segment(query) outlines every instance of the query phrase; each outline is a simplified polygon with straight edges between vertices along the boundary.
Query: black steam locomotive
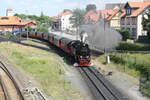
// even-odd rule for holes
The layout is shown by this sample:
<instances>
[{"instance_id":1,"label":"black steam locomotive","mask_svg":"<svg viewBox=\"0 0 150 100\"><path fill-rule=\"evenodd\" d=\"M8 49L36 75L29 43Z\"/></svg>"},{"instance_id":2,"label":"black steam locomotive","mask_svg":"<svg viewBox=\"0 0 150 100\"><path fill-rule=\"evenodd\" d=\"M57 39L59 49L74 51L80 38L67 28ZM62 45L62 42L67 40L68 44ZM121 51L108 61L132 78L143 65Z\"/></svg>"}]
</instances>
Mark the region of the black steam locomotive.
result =
<instances>
[{"instance_id":1,"label":"black steam locomotive","mask_svg":"<svg viewBox=\"0 0 150 100\"><path fill-rule=\"evenodd\" d=\"M25 33L21 33L23 34L21 35L26 37L27 35L32 38L34 38L46 40L50 42L52 44L63 50L65 52L71 56L75 59L75 63L74 66L92 66L91 62L90 51L88 44L84 43L81 41L77 40L73 40L63 37L59 36L55 34L49 33L29 32L28 35L25 31Z\"/></svg>"}]
</instances>

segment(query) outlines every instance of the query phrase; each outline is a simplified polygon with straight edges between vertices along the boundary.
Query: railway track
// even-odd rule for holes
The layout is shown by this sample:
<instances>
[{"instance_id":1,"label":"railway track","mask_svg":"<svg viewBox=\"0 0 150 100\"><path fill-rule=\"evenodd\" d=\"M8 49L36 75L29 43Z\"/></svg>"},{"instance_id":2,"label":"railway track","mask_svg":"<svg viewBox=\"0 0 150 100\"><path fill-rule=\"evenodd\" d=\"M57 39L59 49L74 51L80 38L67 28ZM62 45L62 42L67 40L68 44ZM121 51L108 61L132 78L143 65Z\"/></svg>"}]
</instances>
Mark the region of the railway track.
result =
<instances>
[{"instance_id":1,"label":"railway track","mask_svg":"<svg viewBox=\"0 0 150 100\"><path fill-rule=\"evenodd\" d=\"M120 92L112 86L113 85L109 83L97 70L92 67L79 67L79 70L80 72L83 76L87 84L91 90L92 93L95 99L96 100L126 100Z\"/></svg>"},{"instance_id":2,"label":"railway track","mask_svg":"<svg viewBox=\"0 0 150 100\"><path fill-rule=\"evenodd\" d=\"M24 98L16 82L11 74L5 65L0 61L0 100L24 100Z\"/></svg>"}]
</instances>

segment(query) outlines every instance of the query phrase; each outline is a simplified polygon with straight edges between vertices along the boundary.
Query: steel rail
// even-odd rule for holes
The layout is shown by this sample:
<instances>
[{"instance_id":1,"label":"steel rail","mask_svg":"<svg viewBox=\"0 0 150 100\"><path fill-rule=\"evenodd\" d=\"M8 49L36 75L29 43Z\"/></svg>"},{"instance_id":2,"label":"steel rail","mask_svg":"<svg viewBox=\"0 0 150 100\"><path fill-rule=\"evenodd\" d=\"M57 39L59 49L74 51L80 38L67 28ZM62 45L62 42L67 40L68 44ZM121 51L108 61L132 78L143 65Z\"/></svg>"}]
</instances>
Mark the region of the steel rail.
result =
<instances>
[{"instance_id":1,"label":"steel rail","mask_svg":"<svg viewBox=\"0 0 150 100\"><path fill-rule=\"evenodd\" d=\"M92 93L95 98L95 100L125 100L125 99L122 94L109 83L102 75L99 75L101 74L96 71L98 70L96 70L92 67L79 67L79 70L80 72L83 76L88 85L91 90Z\"/></svg>"},{"instance_id":2,"label":"steel rail","mask_svg":"<svg viewBox=\"0 0 150 100\"><path fill-rule=\"evenodd\" d=\"M7 89L6 91L5 86L0 76L0 83L4 96L5 100L9 100L8 94L7 93Z\"/></svg>"},{"instance_id":3,"label":"steel rail","mask_svg":"<svg viewBox=\"0 0 150 100\"><path fill-rule=\"evenodd\" d=\"M5 65L0 61L0 64L3 66L0 66L1 69L6 73L13 83L19 95L20 99L20 100L24 100L24 98L19 88L17 83L14 78L9 71ZM6 98L6 100L7 100L7 99Z\"/></svg>"}]
</instances>

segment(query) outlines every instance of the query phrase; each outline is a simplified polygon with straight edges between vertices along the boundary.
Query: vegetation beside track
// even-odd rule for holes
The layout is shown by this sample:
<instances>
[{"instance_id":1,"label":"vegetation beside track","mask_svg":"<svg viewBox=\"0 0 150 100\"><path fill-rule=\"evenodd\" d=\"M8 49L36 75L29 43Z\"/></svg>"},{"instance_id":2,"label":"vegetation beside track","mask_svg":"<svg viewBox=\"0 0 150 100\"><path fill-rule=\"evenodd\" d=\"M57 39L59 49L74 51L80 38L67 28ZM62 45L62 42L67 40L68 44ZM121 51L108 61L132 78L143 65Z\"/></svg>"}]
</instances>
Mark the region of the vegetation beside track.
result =
<instances>
[{"instance_id":1,"label":"vegetation beside track","mask_svg":"<svg viewBox=\"0 0 150 100\"><path fill-rule=\"evenodd\" d=\"M83 100L83 97L79 92L72 88L70 82L64 79L63 77L65 72L64 71L62 67L64 65L60 65L59 61L57 60L59 59L57 55L54 53L49 51L43 50L34 47L19 45L21 44L9 43L0 43L0 52L9 59L12 63L18 67L23 69L25 72L31 76L33 76L36 81L40 83L45 93L50 96L55 100ZM25 43L34 45L42 47L47 48L46 46L36 42L34 42L28 41L30 42L25 42Z\"/></svg>"},{"instance_id":2,"label":"vegetation beside track","mask_svg":"<svg viewBox=\"0 0 150 100\"><path fill-rule=\"evenodd\" d=\"M150 71L150 56L147 54L134 54L125 53L121 54L107 54L110 55L110 59L111 61L110 66L113 66L114 67L115 65L116 69L117 69L124 72L129 74L135 77L145 77ZM140 91L145 95L150 97L150 75L149 78L143 83L142 84L140 88ZM107 55L102 55L104 56L99 57L99 61L103 63L105 63L104 58Z\"/></svg>"},{"instance_id":3,"label":"vegetation beside track","mask_svg":"<svg viewBox=\"0 0 150 100\"><path fill-rule=\"evenodd\" d=\"M150 45L146 45L137 43L130 43L124 42L120 42L118 47L116 48L117 50L128 51L150 51Z\"/></svg>"}]
</instances>

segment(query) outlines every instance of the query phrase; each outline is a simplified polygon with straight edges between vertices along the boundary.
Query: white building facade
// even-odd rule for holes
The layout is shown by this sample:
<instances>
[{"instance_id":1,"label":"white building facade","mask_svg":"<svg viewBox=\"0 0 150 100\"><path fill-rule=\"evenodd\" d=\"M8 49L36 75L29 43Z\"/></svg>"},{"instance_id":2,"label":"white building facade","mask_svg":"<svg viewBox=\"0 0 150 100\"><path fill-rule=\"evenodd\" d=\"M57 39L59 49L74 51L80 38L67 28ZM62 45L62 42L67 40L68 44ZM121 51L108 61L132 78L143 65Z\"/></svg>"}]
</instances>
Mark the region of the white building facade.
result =
<instances>
[{"instance_id":1,"label":"white building facade","mask_svg":"<svg viewBox=\"0 0 150 100\"><path fill-rule=\"evenodd\" d=\"M72 14L74 13L70 12L66 11L68 12L64 12L59 15L60 17L60 22L61 20L60 25L60 27L62 31L71 30L73 29L73 25L70 20L70 18L74 15Z\"/></svg>"},{"instance_id":2,"label":"white building facade","mask_svg":"<svg viewBox=\"0 0 150 100\"><path fill-rule=\"evenodd\" d=\"M124 15L121 19L121 29L128 29L130 31L131 35L132 38L134 39L138 39L140 35L141 36L145 36L146 34L146 33L143 29L142 21L143 21L144 12L148 9L150 9L150 1L145 1L141 2L128 2L125 6L126 13L125 16Z\"/></svg>"}]
</instances>

